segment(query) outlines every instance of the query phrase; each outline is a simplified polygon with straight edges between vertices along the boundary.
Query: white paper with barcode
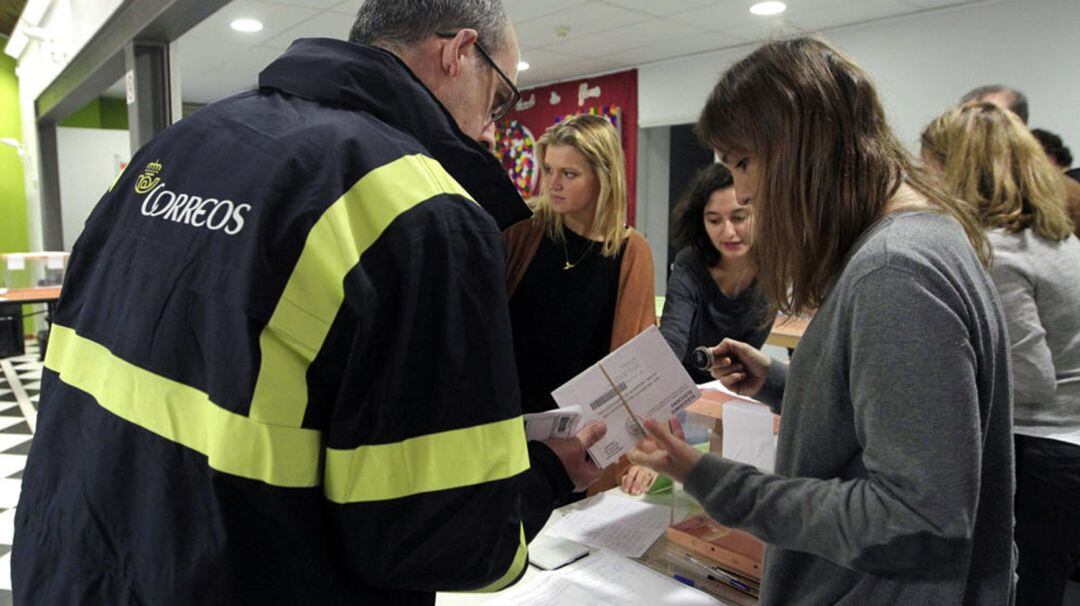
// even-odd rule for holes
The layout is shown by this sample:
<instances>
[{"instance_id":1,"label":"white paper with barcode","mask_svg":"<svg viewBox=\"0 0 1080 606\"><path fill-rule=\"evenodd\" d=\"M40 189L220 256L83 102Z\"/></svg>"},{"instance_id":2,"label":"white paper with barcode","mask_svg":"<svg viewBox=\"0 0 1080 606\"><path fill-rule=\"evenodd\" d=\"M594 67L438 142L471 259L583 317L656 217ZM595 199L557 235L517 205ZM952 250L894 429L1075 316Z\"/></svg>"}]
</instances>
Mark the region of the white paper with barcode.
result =
<instances>
[{"instance_id":1,"label":"white paper with barcode","mask_svg":"<svg viewBox=\"0 0 1080 606\"><path fill-rule=\"evenodd\" d=\"M551 393L560 407L580 406L582 416L577 427L583 427L592 420L600 419L607 425L607 433L588 453L602 469L613 463L644 437L638 426L648 417L664 422L701 396L698 388L665 341L656 327L651 327ZM637 419L631 418L627 406Z\"/></svg>"},{"instance_id":2,"label":"white paper with barcode","mask_svg":"<svg viewBox=\"0 0 1080 606\"><path fill-rule=\"evenodd\" d=\"M574 436L579 425L578 421L581 415L580 407L574 406L537 413L525 414L524 419L527 440L543 441L552 438L569 438Z\"/></svg>"}]
</instances>

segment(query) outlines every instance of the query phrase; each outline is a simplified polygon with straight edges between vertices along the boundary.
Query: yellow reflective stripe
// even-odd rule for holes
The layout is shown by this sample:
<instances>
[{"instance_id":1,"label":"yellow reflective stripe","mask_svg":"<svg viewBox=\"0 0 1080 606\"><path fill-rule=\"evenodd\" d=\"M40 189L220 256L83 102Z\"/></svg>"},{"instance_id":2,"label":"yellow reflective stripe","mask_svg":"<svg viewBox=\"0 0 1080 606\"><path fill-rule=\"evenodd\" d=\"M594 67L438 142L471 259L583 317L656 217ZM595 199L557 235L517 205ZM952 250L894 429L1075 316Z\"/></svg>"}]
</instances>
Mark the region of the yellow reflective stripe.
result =
<instances>
[{"instance_id":1,"label":"yellow reflective stripe","mask_svg":"<svg viewBox=\"0 0 1080 606\"><path fill-rule=\"evenodd\" d=\"M114 179L114 181L110 186L107 192L111 192L120 178L126 170L126 165L117 175Z\"/></svg>"},{"instance_id":2,"label":"yellow reflective stripe","mask_svg":"<svg viewBox=\"0 0 1080 606\"><path fill-rule=\"evenodd\" d=\"M90 395L104 408L119 417L158 435L207 456L209 467L222 472L283 487L314 487L320 484L321 434L315 430L267 425L223 409L210 401L208 395L194 388L147 371L116 356L105 347L79 335L70 328L53 323L44 366L58 373L63 382Z\"/></svg>"},{"instance_id":3,"label":"yellow reflective stripe","mask_svg":"<svg viewBox=\"0 0 1080 606\"><path fill-rule=\"evenodd\" d=\"M521 416L501 421L421 436L394 443L361 446L353 449L327 449L324 493L329 500L340 503L379 501L479 484L512 477L530 468Z\"/></svg>"},{"instance_id":4,"label":"yellow reflective stripe","mask_svg":"<svg viewBox=\"0 0 1080 606\"><path fill-rule=\"evenodd\" d=\"M260 335L261 362L250 410L251 418L278 425L296 427L301 425L307 405L306 371L322 345L344 298L344 277L359 261L361 255L395 218L422 202L442 193L452 193L470 199L466 191L433 159L419 155L403 157L368 173L328 208L309 232L302 252L268 324Z\"/></svg>"},{"instance_id":5,"label":"yellow reflective stripe","mask_svg":"<svg viewBox=\"0 0 1080 606\"><path fill-rule=\"evenodd\" d=\"M509 568L505 574L493 583L483 588L476 590L477 593L494 592L502 590L518 579L522 572L526 564L528 555L527 550L527 545L522 525L520 528L520 537L518 549L512 562Z\"/></svg>"}]
</instances>

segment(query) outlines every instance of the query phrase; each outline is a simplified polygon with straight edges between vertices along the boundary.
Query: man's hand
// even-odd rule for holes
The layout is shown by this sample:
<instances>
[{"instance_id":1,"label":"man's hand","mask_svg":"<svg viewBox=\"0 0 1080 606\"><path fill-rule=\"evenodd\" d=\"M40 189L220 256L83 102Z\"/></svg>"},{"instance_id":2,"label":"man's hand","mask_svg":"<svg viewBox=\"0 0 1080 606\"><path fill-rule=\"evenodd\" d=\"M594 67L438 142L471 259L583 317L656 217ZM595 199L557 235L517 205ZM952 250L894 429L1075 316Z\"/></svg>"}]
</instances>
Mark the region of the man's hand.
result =
<instances>
[{"instance_id":1,"label":"man's hand","mask_svg":"<svg viewBox=\"0 0 1080 606\"><path fill-rule=\"evenodd\" d=\"M594 421L582 429L572 438L551 438L543 442L555 453L562 463L574 485L574 491L582 491L598 479L602 471L592 461L587 458L587 450L597 443L606 433L606 427L601 421Z\"/></svg>"}]
</instances>

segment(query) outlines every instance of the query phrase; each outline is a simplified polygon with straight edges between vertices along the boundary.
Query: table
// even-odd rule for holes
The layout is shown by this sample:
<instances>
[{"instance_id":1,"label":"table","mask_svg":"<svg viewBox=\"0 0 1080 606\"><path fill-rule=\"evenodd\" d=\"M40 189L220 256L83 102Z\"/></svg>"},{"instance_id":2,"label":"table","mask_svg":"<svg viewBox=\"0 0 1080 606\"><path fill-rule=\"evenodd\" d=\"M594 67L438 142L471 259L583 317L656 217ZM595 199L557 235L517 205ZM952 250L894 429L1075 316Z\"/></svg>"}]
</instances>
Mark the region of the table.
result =
<instances>
[{"instance_id":1,"label":"table","mask_svg":"<svg viewBox=\"0 0 1080 606\"><path fill-rule=\"evenodd\" d=\"M23 319L22 306L26 304L43 303L47 305L46 321L50 324L56 302L59 298L61 286L44 286L27 288L0 290L0 318L6 318L11 324L14 334L9 345L0 344L0 351L5 355L20 355L25 352L23 340ZM41 343L41 351L44 356L45 344Z\"/></svg>"},{"instance_id":2,"label":"table","mask_svg":"<svg viewBox=\"0 0 1080 606\"><path fill-rule=\"evenodd\" d=\"M670 542L665 536L661 536L642 557L633 559L669 577L677 574L701 584L700 588L718 600L717 604L731 606L756 606L759 601L734 589L715 585L705 588L706 581L705 576L684 561L682 548ZM632 498L659 505L672 506L674 496L674 505L681 518L701 511L700 505L676 485L674 492L654 495L650 494L639 497L628 497L617 488L609 489L609 493L620 494L622 498ZM438 593L435 606L472 606L484 603L498 594ZM541 575L559 575L562 569L551 571L543 571L530 564L519 583L527 583ZM568 512L582 507L585 500L560 508L559 512ZM553 523L550 519L545 529Z\"/></svg>"},{"instance_id":3,"label":"table","mask_svg":"<svg viewBox=\"0 0 1080 606\"><path fill-rule=\"evenodd\" d=\"M59 299L61 286L43 286L38 287L15 289L9 289L5 291L0 291L0 305L7 304L23 304L42 303L53 304Z\"/></svg>"},{"instance_id":4,"label":"table","mask_svg":"<svg viewBox=\"0 0 1080 606\"><path fill-rule=\"evenodd\" d=\"M810 318L794 317L790 317L782 314L778 314L773 326L772 330L766 340L766 344L774 345L790 349L795 349L810 322Z\"/></svg>"}]
</instances>

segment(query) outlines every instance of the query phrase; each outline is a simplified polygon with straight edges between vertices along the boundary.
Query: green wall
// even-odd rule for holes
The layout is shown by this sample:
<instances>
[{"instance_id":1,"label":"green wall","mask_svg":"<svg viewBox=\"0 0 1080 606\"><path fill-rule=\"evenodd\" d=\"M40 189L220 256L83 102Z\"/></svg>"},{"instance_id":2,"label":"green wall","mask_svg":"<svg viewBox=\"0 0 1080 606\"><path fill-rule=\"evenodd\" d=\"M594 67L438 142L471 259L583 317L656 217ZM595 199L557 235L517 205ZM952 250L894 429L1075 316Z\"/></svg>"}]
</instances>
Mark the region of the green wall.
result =
<instances>
[{"instance_id":1,"label":"green wall","mask_svg":"<svg viewBox=\"0 0 1080 606\"><path fill-rule=\"evenodd\" d=\"M125 100L101 97L92 101L75 113L59 124L63 127L101 128L124 130L128 129L128 115Z\"/></svg>"},{"instance_id":2,"label":"green wall","mask_svg":"<svg viewBox=\"0 0 1080 606\"><path fill-rule=\"evenodd\" d=\"M16 149L5 144L0 144L0 253L29 251L29 243L23 166ZM18 82L15 72L16 61L5 54L0 54L0 138L12 138L22 141ZM29 271L7 271L5 267L0 267L0 274L5 282L0 286L16 288L29 286ZM33 322L30 317L24 323L25 332L33 332ZM0 36L0 46L6 44L6 37ZM31 310L24 306L24 314Z\"/></svg>"},{"instance_id":3,"label":"green wall","mask_svg":"<svg viewBox=\"0 0 1080 606\"><path fill-rule=\"evenodd\" d=\"M28 250L29 244L27 224L23 166L16 149L7 145L0 144L0 252L24 252ZM6 55L0 55L0 138L12 138L22 141L21 130L18 83L14 70L16 63L14 59ZM0 44L5 40L0 38Z\"/></svg>"}]
</instances>

